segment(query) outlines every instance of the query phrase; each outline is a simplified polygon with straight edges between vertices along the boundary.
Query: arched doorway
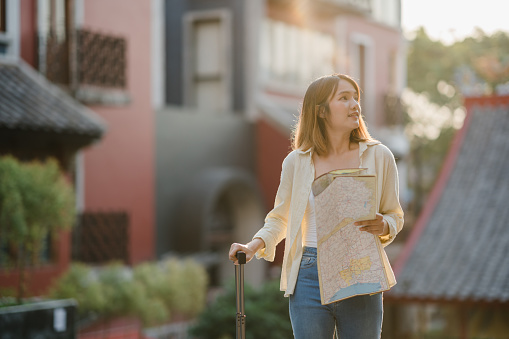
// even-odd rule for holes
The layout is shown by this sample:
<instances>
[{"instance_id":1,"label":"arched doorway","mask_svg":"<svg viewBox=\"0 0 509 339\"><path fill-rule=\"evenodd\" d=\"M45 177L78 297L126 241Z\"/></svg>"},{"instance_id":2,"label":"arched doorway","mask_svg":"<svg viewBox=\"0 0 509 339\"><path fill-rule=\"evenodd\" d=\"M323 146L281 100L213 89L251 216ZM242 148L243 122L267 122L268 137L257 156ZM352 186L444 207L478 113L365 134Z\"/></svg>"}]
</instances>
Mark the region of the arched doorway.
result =
<instances>
[{"instance_id":1,"label":"arched doorway","mask_svg":"<svg viewBox=\"0 0 509 339\"><path fill-rule=\"evenodd\" d=\"M253 176L247 172L232 168L216 168L206 170L197 175L194 181L182 194L182 199L179 208L179 216L173 233L176 250L181 253L194 254L208 269L211 286L219 286L234 276L234 268L227 255L232 242L248 242L256 232L263 225L265 210L259 189ZM260 285L265 279L267 266L264 260L254 260L246 266L245 275L246 282L255 286Z\"/></svg>"}]
</instances>

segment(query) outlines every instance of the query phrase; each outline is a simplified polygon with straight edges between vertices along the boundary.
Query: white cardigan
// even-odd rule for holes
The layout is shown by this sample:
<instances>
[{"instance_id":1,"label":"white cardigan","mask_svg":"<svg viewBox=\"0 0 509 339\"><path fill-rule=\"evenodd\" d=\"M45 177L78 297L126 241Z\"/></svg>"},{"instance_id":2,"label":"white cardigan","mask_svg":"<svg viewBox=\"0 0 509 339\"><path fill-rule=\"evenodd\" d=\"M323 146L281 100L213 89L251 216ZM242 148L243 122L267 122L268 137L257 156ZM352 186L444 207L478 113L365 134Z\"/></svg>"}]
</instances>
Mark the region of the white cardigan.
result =
<instances>
[{"instance_id":1,"label":"white cardigan","mask_svg":"<svg viewBox=\"0 0 509 339\"><path fill-rule=\"evenodd\" d=\"M276 246L282 239L286 238L280 285L281 291L285 291L285 297L293 294L299 270L302 253L302 229L301 225L307 205L312 183L315 177L315 171L312 159L312 149L304 151L300 150L293 150L283 161L280 183L276 196L274 207L267 215L264 226L257 232L253 238L261 238L265 243L265 247L256 253L258 259L263 258L269 261L274 261ZM367 174L377 174L377 212L382 214L389 227L390 234L379 238L384 247L392 242L403 226L403 211L399 202L399 188L397 168L392 152L378 141L359 142L360 168L367 168ZM384 251L384 260L390 288L396 284L395 276Z\"/></svg>"}]
</instances>

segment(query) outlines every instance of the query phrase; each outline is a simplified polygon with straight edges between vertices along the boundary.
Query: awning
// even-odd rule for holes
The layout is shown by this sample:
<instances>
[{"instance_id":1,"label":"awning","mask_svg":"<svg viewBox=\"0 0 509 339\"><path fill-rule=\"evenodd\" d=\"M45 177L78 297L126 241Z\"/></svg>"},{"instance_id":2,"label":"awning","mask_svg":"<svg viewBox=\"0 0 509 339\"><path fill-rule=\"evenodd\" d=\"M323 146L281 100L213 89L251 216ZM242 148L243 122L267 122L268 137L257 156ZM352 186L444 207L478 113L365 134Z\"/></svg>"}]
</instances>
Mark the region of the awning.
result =
<instances>
[{"instance_id":1,"label":"awning","mask_svg":"<svg viewBox=\"0 0 509 339\"><path fill-rule=\"evenodd\" d=\"M85 106L81 104L21 60L14 60L0 57L0 134L10 132L40 132L54 134L77 135L82 141L83 146L100 138L106 130L106 125L98 116Z\"/></svg>"}]
</instances>

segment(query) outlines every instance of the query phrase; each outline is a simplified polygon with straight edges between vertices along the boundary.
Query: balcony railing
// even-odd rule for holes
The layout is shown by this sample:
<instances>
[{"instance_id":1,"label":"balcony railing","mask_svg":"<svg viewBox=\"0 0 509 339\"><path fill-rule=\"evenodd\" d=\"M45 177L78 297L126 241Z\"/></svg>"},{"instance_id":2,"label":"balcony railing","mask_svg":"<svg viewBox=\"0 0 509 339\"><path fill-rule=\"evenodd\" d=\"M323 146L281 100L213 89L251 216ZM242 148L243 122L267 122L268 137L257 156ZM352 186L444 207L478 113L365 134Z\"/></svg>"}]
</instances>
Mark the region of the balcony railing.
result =
<instances>
[{"instance_id":1,"label":"balcony railing","mask_svg":"<svg viewBox=\"0 0 509 339\"><path fill-rule=\"evenodd\" d=\"M282 6L286 6L289 10L296 7L308 7L310 6L323 13L327 13L331 15L350 13L365 15L369 16L372 12L372 0L302 0L297 2L293 0L268 0L271 2L276 3Z\"/></svg>"},{"instance_id":2,"label":"balcony railing","mask_svg":"<svg viewBox=\"0 0 509 339\"><path fill-rule=\"evenodd\" d=\"M88 263L98 264L116 260L129 264L129 254L128 250L129 238L129 218L126 212L84 212L78 219L78 223L72 233L72 260Z\"/></svg>"},{"instance_id":3,"label":"balcony railing","mask_svg":"<svg viewBox=\"0 0 509 339\"><path fill-rule=\"evenodd\" d=\"M50 81L57 84L69 86L72 81L70 74L69 55L69 40L65 39L65 40L60 39L54 34L50 34L46 37L40 37L39 50L39 69L46 77Z\"/></svg>"},{"instance_id":4,"label":"balcony railing","mask_svg":"<svg viewBox=\"0 0 509 339\"><path fill-rule=\"evenodd\" d=\"M362 13L371 13L372 9L372 0L321 0L322 2L331 4L339 7L344 9L351 10Z\"/></svg>"},{"instance_id":5,"label":"balcony railing","mask_svg":"<svg viewBox=\"0 0 509 339\"><path fill-rule=\"evenodd\" d=\"M39 69L50 81L68 88L70 92L75 94L84 88L93 88L98 91L111 90L125 90L127 83L126 73L127 69L127 59L126 55L127 47L126 39L79 29L68 33L65 38L60 38L51 33L46 36L40 37L39 46Z\"/></svg>"},{"instance_id":6,"label":"balcony railing","mask_svg":"<svg viewBox=\"0 0 509 339\"><path fill-rule=\"evenodd\" d=\"M77 30L77 49L78 71L79 84L116 88L126 88L126 39L99 34L84 30Z\"/></svg>"},{"instance_id":7,"label":"balcony railing","mask_svg":"<svg viewBox=\"0 0 509 339\"><path fill-rule=\"evenodd\" d=\"M390 126L400 126L404 124L404 106L401 99L398 95L388 93L385 95L384 100L385 125Z\"/></svg>"}]
</instances>

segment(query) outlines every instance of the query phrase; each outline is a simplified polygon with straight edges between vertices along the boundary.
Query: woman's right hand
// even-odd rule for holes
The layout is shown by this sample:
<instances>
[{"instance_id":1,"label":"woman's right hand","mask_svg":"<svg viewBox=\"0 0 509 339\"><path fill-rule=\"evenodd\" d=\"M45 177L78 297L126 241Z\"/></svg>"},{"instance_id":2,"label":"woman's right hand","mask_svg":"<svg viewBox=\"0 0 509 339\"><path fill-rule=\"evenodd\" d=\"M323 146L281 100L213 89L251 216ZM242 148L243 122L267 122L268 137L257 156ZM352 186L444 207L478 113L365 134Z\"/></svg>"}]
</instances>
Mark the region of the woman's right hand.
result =
<instances>
[{"instance_id":1,"label":"woman's right hand","mask_svg":"<svg viewBox=\"0 0 509 339\"><path fill-rule=\"evenodd\" d=\"M265 247L265 244L263 240L259 238L255 238L250 242L246 244L232 243L229 253L229 259L234 262L235 265L238 265L238 261L236 255L237 252L240 251L244 252L246 255L246 263L250 261L254 256L257 251Z\"/></svg>"}]
</instances>

